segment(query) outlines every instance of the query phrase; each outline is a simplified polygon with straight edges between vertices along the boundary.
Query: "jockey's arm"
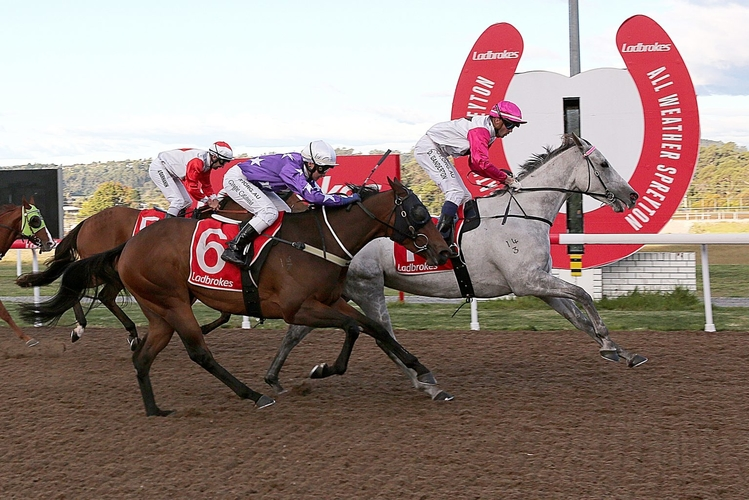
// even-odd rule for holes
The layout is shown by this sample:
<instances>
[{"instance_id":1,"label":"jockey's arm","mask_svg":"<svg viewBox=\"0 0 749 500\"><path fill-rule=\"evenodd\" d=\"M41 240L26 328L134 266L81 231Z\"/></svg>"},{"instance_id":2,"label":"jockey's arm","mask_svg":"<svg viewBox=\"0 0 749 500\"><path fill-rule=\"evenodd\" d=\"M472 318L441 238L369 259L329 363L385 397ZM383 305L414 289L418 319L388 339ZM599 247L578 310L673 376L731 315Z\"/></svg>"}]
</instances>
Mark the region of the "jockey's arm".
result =
<instances>
[{"instance_id":1,"label":"jockey's arm","mask_svg":"<svg viewBox=\"0 0 749 500\"><path fill-rule=\"evenodd\" d=\"M491 163L488 151L490 138L490 134L488 130L482 127L477 127L468 131L468 140L470 145L469 164L470 169L478 174L498 181L504 184L507 184L508 175L502 170Z\"/></svg>"},{"instance_id":2,"label":"jockey's arm","mask_svg":"<svg viewBox=\"0 0 749 500\"><path fill-rule=\"evenodd\" d=\"M210 169L206 170L204 162L197 157L189 161L186 168L185 186L191 197L197 201L208 204L212 200L216 200L217 197L210 183Z\"/></svg>"}]
</instances>

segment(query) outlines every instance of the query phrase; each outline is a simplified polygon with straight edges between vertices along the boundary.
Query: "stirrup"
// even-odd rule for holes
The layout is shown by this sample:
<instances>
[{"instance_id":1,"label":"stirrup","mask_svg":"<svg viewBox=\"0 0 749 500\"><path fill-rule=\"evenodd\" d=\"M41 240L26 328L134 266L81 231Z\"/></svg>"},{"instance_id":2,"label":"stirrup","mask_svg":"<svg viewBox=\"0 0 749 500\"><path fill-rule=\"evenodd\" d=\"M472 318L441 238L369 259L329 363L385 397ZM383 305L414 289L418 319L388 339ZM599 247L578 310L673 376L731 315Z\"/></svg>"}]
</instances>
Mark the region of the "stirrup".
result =
<instances>
[{"instance_id":1,"label":"stirrup","mask_svg":"<svg viewBox=\"0 0 749 500\"><path fill-rule=\"evenodd\" d=\"M228 248L221 254L221 258L223 261L231 263L241 267L246 267L246 257L239 248L235 249Z\"/></svg>"}]
</instances>

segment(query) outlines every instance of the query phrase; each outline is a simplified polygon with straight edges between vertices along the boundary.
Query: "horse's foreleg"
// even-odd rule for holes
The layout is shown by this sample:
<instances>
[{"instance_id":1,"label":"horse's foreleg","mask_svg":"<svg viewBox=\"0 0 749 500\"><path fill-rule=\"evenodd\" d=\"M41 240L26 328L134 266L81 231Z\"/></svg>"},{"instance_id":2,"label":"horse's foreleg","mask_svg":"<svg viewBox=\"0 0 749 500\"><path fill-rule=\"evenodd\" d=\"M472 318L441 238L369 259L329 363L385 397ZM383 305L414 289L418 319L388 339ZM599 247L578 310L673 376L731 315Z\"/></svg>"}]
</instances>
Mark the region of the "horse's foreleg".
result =
<instances>
[{"instance_id":1,"label":"horse's foreleg","mask_svg":"<svg viewBox=\"0 0 749 500\"><path fill-rule=\"evenodd\" d=\"M355 309L344 300L340 299L332 306L345 317L344 324L338 325L347 332L347 339L337 361L343 361L347 363L354 343L360 329L375 339L380 347L392 358L398 360L412 375L418 381L418 387L431 395L433 399L451 400L453 397L436 387L437 382L429 369L422 365L416 357L405 349L383 326ZM436 394L432 394L436 390Z\"/></svg>"},{"instance_id":2,"label":"horse's foreleg","mask_svg":"<svg viewBox=\"0 0 749 500\"><path fill-rule=\"evenodd\" d=\"M201 331L204 336L219 327L227 323L231 319L231 314L229 313L222 312L221 316L217 319L210 323L201 326Z\"/></svg>"},{"instance_id":3,"label":"horse's foreleg","mask_svg":"<svg viewBox=\"0 0 749 500\"><path fill-rule=\"evenodd\" d=\"M38 345L39 343L37 340L25 334L21 328L17 325L10 315L10 314L2 302L0 300L0 319L4 320L10 327L18 337L20 339L25 342L27 347L32 347Z\"/></svg>"},{"instance_id":4,"label":"horse's foreleg","mask_svg":"<svg viewBox=\"0 0 749 500\"><path fill-rule=\"evenodd\" d=\"M290 325L282 341L277 353L267 371L264 379L266 383L272 387L277 394L281 394L285 391L279 381L279 374L289 354L313 329L309 327L301 325ZM317 367L312 370L314 372Z\"/></svg>"},{"instance_id":5,"label":"horse's foreleg","mask_svg":"<svg viewBox=\"0 0 749 500\"><path fill-rule=\"evenodd\" d=\"M347 288L350 292L356 292L351 294L355 303L360 306L365 315L369 318L383 326L391 337L396 338L392 328L392 324L384 294L381 287L369 290L362 287L363 283L359 283L357 287ZM414 372L404 365L394 353L386 348L380 341L376 341L378 345L401 370L410 380L414 388L424 391L434 400L452 400L453 396L444 391L436 384L425 384L419 381Z\"/></svg>"},{"instance_id":6,"label":"horse's foreleg","mask_svg":"<svg viewBox=\"0 0 749 500\"><path fill-rule=\"evenodd\" d=\"M333 365L329 365L326 363L322 363L315 366L310 373L310 378L324 378L333 375L342 375L346 372L347 368L353 348L360 333L360 326L354 322L344 324L345 339L339 355Z\"/></svg>"},{"instance_id":7,"label":"horse's foreleg","mask_svg":"<svg viewBox=\"0 0 749 500\"><path fill-rule=\"evenodd\" d=\"M614 361L618 361L618 356L626 360L629 367L636 367L646 362L647 358L635 353L631 353L617 344L609 337L607 328L604 326L606 337L602 338L597 335L594 324L590 319L590 312L587 317L577 306L573 300L550 297L540 297L550 306L573 324L577 328L585 332L590 336L602 347L601 354L604 359ZM593 316L598 318L603 325L603 320L591 302ZM616 354L616 359L610 354L612 351Z\"/></svg>"}]
</instances>

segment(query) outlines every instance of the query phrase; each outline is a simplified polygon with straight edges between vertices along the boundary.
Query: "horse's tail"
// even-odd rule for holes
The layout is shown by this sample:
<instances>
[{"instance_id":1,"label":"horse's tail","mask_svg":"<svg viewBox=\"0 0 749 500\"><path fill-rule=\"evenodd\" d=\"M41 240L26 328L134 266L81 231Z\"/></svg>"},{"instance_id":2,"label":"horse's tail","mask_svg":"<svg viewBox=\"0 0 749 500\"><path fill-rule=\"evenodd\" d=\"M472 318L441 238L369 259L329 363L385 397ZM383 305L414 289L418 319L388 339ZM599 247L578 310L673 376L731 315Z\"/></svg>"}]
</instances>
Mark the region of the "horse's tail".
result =
<instances>
[{"instance_id":1,"label":"horse's tail","mask_svg":"<svg viewBox=\"0 0 749 500\"><path fill-rule=\"evenodd\" d=\"M78 259L79 254L77 248L77 237L80 230L85 221L79 224L64 237L56 247L54 256L46 262L47 268L42 271L23 274L16 279L16 284L24 288L42 286L48 285L58 279L69 265Z\"/></svg>"},{"instance_id":2,"label":"horse's tail","mask_svg":"<svg viewBox=\"0 0 749 500\"><path fill-rule=\"evenodd\" d=\"M30 323L56 324L64 313L85 297L88 290L97 287L102 284L109 284L117 287L121 290L123 286L116 268L117 261L126 243L108 251L80 260L70 263L63 274L59 290L54 296L47 300L38 304L28 303L20 305L20 314L23 319Z\"/></svg>"}]
</instances>

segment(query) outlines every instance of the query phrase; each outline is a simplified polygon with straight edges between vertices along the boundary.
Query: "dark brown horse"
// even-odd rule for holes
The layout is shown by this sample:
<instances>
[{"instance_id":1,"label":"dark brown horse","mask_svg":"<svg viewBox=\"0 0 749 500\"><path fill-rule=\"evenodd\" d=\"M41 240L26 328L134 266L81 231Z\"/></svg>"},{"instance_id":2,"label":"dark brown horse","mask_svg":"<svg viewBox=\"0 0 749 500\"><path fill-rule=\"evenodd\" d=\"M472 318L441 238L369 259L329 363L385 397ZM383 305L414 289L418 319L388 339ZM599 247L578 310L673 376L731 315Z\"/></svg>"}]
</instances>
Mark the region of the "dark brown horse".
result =
<instances>
[{"instance_id":1,"label":"dark brown horse","mask_svg":"<svg viewBox=\"0 0 749 500\"><path fill-rule=\"evenodd\" d=\"M53 249L54 241L38 208L33 205L34 201L33 197L28 201L23 197L21 206L10 204L0 206L0 258L1 260L17 238L26 240L38 247L41 253ZM23 341L30 347L37 345L38 341L25 334L12 318L3 304L0 300L0 318L6 322L16 334Z\"/></svg>"},{"instance_id":2,"label":"dark brown horse","mask_svg":"<svg viewBox=\"0 0 749 500\"><path fill-rule=\"evenodd\" d=\"M374 337L389 354L396 357L425 383L436 383L430 371L392 337L385 328L348 304L341 296L348 260L368 242L379 237L387 236L416 253L423 253L431 264L445 263L449 254L448 248L418 197L396 180L391 180L392 190L380 193L358 187L362 201L350 206L287 214L259 276L259 299L261 316L265 318L283 318L287 323L321 327L338 327L346 332L346 342L353 342L362 331ZM176 331L186 348L190 358L231 388L239 397L252 399L259 408L272 404L274 400L249 388L216 362L207 346L191 307L195 299L217 310L234 314L245 314L245 306L242 294L189 284L191 244L197 221L191 219L171 218L149 226L118 248L71 264L63 275L60 291L44 304L22 306L22 314L28 319L53 322L84 294L94 277L104 283L121 282L136 299L149 322L149 330L132 357L147 415L168 415L156 405L150 379L150 368L156 356L169 342Z\"/></svg>"},{"instance_id":3,"label":"dark brown horse","mask_svg":"<svg viewBox=\"0 0 749 500\"><path fill-rule=\"evenodd\" d=\"M63 238L56 247L54 256L45 263L47 267L42 271L23 274L15 282L22 287L36 287L49 285L58 279L71 263L114 248L128 241L132 237L141 210L124 206L115 206L103 210L82 221ZM123 325L128 332L128 341L132 349L137 348L138 336L136 325L115 301L122 289L118 284L105 284L98 292L96 297ZM74 343L81 338L87 325L86 313L79 301L72 306L77 324L71 332L71 339ZM227 202L222 204L222 209L218 213L232 218L241 219L248 217L247 212L230 199L226 198ZM232 315L223 313L218 319L202 327L205 334L226 323Z\"/></svg>"}]
</instances>

